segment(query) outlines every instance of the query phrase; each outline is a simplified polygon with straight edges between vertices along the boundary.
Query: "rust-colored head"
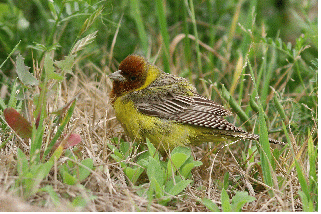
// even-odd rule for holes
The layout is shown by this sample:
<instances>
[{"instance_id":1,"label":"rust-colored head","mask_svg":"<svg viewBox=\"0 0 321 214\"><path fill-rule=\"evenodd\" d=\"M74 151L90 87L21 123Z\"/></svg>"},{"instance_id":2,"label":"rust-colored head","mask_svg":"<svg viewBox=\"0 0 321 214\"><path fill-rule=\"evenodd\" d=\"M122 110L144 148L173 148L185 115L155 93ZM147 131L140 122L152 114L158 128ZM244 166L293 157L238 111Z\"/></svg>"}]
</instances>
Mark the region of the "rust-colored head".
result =
<instances>
[{"instance_id":1,"label":"rust-colored head","mask_svg":"<svg viewBox=\"0 0 321 214\"><path fill-rule=\"evenodd\" d=\"M124 59L120 64L119 66L119 70L109 75L110 78L114 81L113 84L113 88L110 94L110 95L112 102L114 102L116 98L122 95L127 92L129 92L140 87L145 83L147 75L147 64L146 60L142 57L137 55L130 55Z\"/></svg>"}]
</instances>

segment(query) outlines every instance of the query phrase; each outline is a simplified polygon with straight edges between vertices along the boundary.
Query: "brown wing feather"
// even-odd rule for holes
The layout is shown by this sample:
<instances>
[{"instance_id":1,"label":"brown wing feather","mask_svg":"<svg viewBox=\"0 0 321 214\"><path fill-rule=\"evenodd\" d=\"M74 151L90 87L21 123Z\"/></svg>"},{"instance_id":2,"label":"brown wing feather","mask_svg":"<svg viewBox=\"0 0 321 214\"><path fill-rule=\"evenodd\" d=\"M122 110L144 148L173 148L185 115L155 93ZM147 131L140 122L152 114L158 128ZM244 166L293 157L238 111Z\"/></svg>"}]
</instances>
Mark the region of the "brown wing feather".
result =
<instances>
[{"instance_id":1,"label":"brown wing feather","mask_svg":"<svg viewBox=\"0 0 321 214\"><path fill-rule=\"evenodd\" d=\"M170 94L156 102L152 102L134 103L139 111L147 115L160 117L160 118L172 120L182 123L204 127L222 130L226 130L240 132L244 133L246 132L237 127L230 123L222 117L230 114L230 112L222 107L222 106L200 95L196 94L193 96L186 96L180 95L174 96Z\"/></svg>"}]
</instances>

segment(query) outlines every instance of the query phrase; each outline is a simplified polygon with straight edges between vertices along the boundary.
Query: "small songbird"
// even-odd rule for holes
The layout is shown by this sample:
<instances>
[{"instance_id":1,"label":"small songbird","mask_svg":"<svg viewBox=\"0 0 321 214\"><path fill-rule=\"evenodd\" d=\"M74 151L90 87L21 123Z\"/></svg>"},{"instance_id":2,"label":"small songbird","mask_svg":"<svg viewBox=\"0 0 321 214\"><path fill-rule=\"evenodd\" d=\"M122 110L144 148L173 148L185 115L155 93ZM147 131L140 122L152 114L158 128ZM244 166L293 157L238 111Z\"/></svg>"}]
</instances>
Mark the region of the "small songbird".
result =
<instances>
[{"instance_id":1,"label":"small songbird","mask_svg":"<svg viewBox=\"0 0 321 214\"><path fill-rule=\"evenodd\" d=\"M195 87L185 79L171 74L166 73L154 65L146 61L143 57L136 55L129 55L119 64L119 70L109 75L113 82L113 86L110 96L115 112L117 118L122 125L126 132L133 141L144 142L148 138L153 145L161 151L170 150L178 146L186 146L190 144L199 144L203 142L211 142L226 141L226 139L245 139L258 140L259 136L255 134L251 134L233 125L222 117L232 114L222 106L197 93ZM269 139L269 143L282 144L282 142L273 139Z\"/></svg>"}]
</instances>

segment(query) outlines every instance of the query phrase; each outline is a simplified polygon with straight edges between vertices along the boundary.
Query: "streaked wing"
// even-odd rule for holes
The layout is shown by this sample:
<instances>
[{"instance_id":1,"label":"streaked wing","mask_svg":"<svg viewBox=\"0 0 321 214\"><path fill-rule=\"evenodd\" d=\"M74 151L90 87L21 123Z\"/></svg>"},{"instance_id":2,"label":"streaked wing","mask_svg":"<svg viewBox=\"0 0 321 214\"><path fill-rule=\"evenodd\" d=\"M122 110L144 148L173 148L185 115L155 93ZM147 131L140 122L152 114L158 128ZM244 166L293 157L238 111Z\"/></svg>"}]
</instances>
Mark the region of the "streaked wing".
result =
<instances>
[{"instance_id":1,"label":"streaked wing","mask_svg":"<svg viewBox=\"0 0 321 214\"><path fill-rule=\"evenodd\" d=\"M163 97L156 101L143 102L139 103L136 102L135 105L140 112L151 116L155 116L168 119L172 117L173 115L184 112L185 111L193 105L194 101L192 97L184 96L176 96L174 97L169 94L164 98Z\"/></svg>"},{"instance_id":2,"label":"streaked wing","mask_svg":"<svg viewBox=\"0 0 321 214\"><path fill-rule=\"evenodd\" d=\"M161 99L156 102L147 102L135 103L135 105L140 112L152 116L156 116L164 119L175 120L175 121L187 124L223 130L230 130L240 132L245 132L227 121L222 116L230 115L229 111L225 109L220 105L200 95L196 94L194 96L174 95L168 94L166 97Z\"/></svg>"},{"instance_id":3,"label":"streaked wing","mask_svg":"<svg viewBox=\"0 0 321 214\"><path fill-rule=\"evenodd\" d=\"M222 106L218 104L213 101L206 98L200 95L196 94L194 95L197 95L193 97L194 103L192 106L192 108L196 111L200 111L208 113L213 115L220 116L226 116L231 115L231 112L227 110Z\"/></svg>"}]
</instances>

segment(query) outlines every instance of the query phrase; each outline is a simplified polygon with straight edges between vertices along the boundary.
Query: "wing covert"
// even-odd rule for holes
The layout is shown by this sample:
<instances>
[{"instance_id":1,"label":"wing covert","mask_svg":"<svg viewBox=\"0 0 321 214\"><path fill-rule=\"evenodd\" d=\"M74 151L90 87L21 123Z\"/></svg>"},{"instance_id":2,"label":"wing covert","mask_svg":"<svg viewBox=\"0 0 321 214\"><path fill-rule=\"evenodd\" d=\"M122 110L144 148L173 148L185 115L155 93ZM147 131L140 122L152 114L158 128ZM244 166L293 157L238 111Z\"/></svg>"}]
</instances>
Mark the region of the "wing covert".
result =
<instances>
[{"instance_id":1,"label":"wing covert","mask_svg":"<svg viewBox=\"0 0 321 214\"><path fill-rule=\"evenodd\" d=\"M222 117L232 114L222 106L200 95L195 94L195 96L173 95L169 93L167 96L160 98L160 100L148 102L135 103L136 108L142 113L151 116L156 116L160 118L177 121L178 122L193 125L212 128L215 129L228 130L240 132L245 132L237 127L230 123Z\"/></svg>"}]
</instances>

